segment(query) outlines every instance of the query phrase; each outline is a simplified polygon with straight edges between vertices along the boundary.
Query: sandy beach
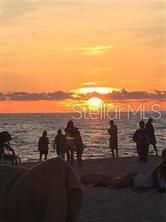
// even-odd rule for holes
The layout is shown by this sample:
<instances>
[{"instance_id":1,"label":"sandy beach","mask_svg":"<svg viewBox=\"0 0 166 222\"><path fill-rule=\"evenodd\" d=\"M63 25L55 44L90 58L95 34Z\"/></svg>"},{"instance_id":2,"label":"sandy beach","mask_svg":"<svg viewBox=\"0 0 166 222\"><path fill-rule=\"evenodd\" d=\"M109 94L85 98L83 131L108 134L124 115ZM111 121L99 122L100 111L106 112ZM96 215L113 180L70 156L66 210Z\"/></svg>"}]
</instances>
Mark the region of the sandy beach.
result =
<instances>
[{"instance_id":1,"label":"sandy beach","mask_svg":"<svg viewBox=\"0 0 166 222\"><path fill-rule=\"evenodd\" d=\"M153 190L149 191L138 192L134 191L132 187L129 187L121 189L113 189L110 187L95 187L92 185L83 185L84 193L84 200L77 222L131 222L129 221L138 222L161 222L165 221L166 211L166 197L164 193L160 193ZM76 161L74 163L74 170L80 179L84 175L90 174L101 175L107 175L115 177L118 176L122 176L126 174L131 173L141 172L146 173L150 171L159 161L160 157L150 156L148 162L140 164L137 157L121 157L114 160L111 158L83 160L83 167L79 168ZM37 163L34 162L24 162L20 165L27 167L33 166Z\"/></svg>"},{"instance_id":2,"label":"sandy beach","mask_svg":"<svg viewBox=\"0 0 166 222\"><path fill-rule=\"evenodd\" d=\"M154 191L138 193L133 191L131 187L127 188L118 190L107 187L94 187L89 185L84 187L85 194L84 199L84 203L77 222L111 222L109 221L118 222L127 222L131 221L138 222L161 222L165 221L166 203L166 198L165 194L159 193ZM88 173L93 174L101 174L115 176L125 175L127 173L143 172L145 173L149 171L157 163L159 159L155 157L150 157L148 163L144 164L139 164L137 157L129 157L125 158L120 158L115 160L109 159L88 160L84 161L84 166L80 169L76 167L75 169L79 176L84 175Z\"/></svg>"},{"instance_id":3,"label":"sandy beach","mask_svg":"<svg viewBox=\"0 0 166 222\"><path fill-rule=\"evenodd\" d=\"M84 202L77 222L131 222L129 221L138 222L161 222L165 221L166 213L166 196L165 194L154 191L135 192L131 187L120 189L112 189L109 187L95 187L92 185L83 186L84 190ZM114 160L111 158L97 159L83 160L83 167L79 168L78 169L77 162L74 163L74 169L76 173L79 177L83 176L87 174L106 175L112 176L114 177L118 176L122 176L129 173L134 173L139 172L146 173L150 171L159 161L160 157L150 156L147 164L143 164L145 163L140 164L137 157L121 157ZM29 166L33 164L32 163L23 163L24 166Z\"/></svg>"}]
</instances>

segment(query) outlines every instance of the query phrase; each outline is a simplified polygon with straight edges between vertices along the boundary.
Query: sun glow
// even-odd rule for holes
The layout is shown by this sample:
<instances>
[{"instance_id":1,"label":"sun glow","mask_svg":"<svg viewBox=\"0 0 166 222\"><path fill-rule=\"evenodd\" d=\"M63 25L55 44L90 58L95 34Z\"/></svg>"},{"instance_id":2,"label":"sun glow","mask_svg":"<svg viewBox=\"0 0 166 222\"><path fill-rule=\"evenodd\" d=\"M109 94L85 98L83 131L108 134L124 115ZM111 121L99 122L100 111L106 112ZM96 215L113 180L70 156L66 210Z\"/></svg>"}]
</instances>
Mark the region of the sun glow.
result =
<instances>
[{"instance_id":1,"label":"sun glow","mask_svg":"<svg viewBox=\"0 0 166 222\"><path fill-rule=\"evenodd\" d=\"M91 97L93 98L88 99L87 103L90 109L99 109L102 105L104 101L102 99L95 97Z\"/></svg>"},{"instance_id":2,"label":"sun glow","mask_svg":"<svg viewBox=\"0 0 166 222\"><path fill-rule=\"evenodd\" d=\"M113 92L114 90L118 91L117 90L116 88L104 87L82 87L84 88L80 88L72 91L77 94L83 94L85 95L91 93L98 93L103 95L106 94Z\"/></svg>"}]
</instances>

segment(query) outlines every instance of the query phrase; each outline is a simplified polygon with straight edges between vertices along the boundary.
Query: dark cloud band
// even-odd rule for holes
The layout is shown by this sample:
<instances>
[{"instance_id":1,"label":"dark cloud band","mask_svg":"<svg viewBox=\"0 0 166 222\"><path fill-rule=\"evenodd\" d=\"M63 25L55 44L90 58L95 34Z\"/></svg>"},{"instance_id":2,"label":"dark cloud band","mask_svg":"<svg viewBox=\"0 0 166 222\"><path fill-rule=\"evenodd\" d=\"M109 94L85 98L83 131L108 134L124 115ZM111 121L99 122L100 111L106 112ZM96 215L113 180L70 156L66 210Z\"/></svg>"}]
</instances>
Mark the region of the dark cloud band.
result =
<instances>
[{"instance_id":1,"label":"dark cloud band","mask_svg":"<svg viewBox=\"0 0 166 222\"><path fill-rule=\"evenodd\" d=\"M45 93L39 93L19 92L7 93L7 94L0 92L0 101L43 101L61 101L69 99L78 101L80 100L84 100L89 99L89 98L94 96L99 97L107 101L119 101L140 100L157 100L166 101L166 91L162 91L156 90L152 92L142 91L133 91L129 92L125 89L123 89L119 91L114 91L111 93L104 95L102 95L98 93L90 93L85 95L81 94L76 96L75 98L73 93L60 91Z\"/></svg>"},{"instance_id":2,"label":"dark cloud band","mask_svg":"<svg viewBox=\"0 0 166 222\"><path fill-rule=\"evenodd\" d=\"M0 93L0 100L3 101L7 100L12 101L35 101L46 100L50 101L55 100L59 101L72 98L71 97L71 93L59 91L55 91L57 92L45 93L36 93L20 92L7 93L7 94Z\"/></svg>"}]
</instances>

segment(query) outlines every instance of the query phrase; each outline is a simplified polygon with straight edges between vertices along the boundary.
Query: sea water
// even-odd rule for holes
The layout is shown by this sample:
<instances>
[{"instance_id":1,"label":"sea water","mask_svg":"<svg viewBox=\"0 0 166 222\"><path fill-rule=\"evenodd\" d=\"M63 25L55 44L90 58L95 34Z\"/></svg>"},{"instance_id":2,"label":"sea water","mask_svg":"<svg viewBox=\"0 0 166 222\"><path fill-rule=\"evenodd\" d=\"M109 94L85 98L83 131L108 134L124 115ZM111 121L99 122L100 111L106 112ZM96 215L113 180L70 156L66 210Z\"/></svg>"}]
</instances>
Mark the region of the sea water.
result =
<instances>
[{"instance_id":1,"label":"sea water","mask_svg":"<svg viewBox=\"0 0 166 222\"><path fill-rule=\"evenodd\" d=\"M109 119L104 116L99 115L94 118L87 117L77 118L76 114L69 113L65 114L59 113L53 114L0 114L0 131L8 131L12 136L11 146L13 147L17 154L21 157L22 161L33 161L38 160L39 156L38 149L38 142L39 138L42 134L43 130L47 130L50 142L49 149L49 159L57 155L53 148L53 143L57 130L60 129L64 130L69 119L73 119L74 123L80 130L85 147L83 158L85 159L96 158L107 158L111 156L111 153L109 147L109 136L108 132L109 124ZM122 113L119 118L115 119L115 123L118 127L118 135L119 153L121 157L128 156L133 156L137 155L135 143L132 140L133 134L138 127L138 124L142 117L139 113L135 114L128 115L128 113ZM165 148L166 123L165 116L165 112L162 112L160 118L156 118L154 121L155 134L156 136L158 149L160 154L163 148ZM150 153L154 156L154 150L152 146L150 146ZM147 113L146 118L150 117L152 113Z\"/></svg>"}]
</instances>

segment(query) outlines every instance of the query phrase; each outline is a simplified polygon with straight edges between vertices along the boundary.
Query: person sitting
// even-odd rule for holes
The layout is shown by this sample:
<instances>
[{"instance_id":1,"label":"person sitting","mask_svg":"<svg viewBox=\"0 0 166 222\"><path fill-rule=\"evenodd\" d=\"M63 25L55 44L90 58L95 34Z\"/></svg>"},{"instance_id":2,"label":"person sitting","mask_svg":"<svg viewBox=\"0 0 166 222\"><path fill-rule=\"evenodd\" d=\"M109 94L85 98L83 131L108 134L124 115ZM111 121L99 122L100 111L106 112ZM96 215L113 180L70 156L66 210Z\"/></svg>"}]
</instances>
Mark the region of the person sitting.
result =
<instances>
[{"instance_id":1,"label":"person sitting","mask_svg":"<svg viewBox=\"0 0 166 222\"><path fill-rule=\"evenodd\" d=\"M109 175L102 175L88 174L81 177L80 180L83 185L89 185L91 184L95 186L111 186L109 187L118 189L133 186L135 191L142 191L156 188L159 192L166 192L166 150L165 148L162 152L162 158L155 168L146 174L140 173L135 173L123 175L124 176L113 177Z\"/></svg>"},{"instance_id":2,"label":"person sitting","mask_svg":"<svg viewBox=\"0 0 166 222\"><path fill-rule=\"evenodd\" d=\"M10 140L11 142L12 138L9 132L5 131L1 132L0 133L0 163L4 161L10 162L9 161L13 164L11 165L16 165L21 162L21 160L19 156L17 156L14 150L10 145Z\"/></svg>"},{"instance_id":3,"label":"person sitting","mask_svg":"<svg viewBox=\"0 0 166 222\"><path fill-rule=\"evenodd\" d=\"M139 173L133 178L133 183L136 190L141 191L143 190L156 188L159 192L165 192L166 190L166 150L165 148L162 152L162 158L158 164L148 173L147 174Z\"/></svg>"},{"instance_id":4,"label":"person sitting","mask_svg":"<svg viewBox=\"0 0 166 222\"><path fill-rule=\"evenodd\" d=\"M0 132L0 162L2 157L2 156L4 152L4 145L7 144L9 145L9 141L13 139L12 138L10 134L8 133L10 132L4 131L2 132Z\"/></svg>"},{"instance_id":5,"label":"person sitting","mask_svg":"<svg viewBox=\"0 0 166 222\"><path fill-rule=\"evenodd\" d=\"M162 152L162 156L161 154L162 159L160 161L157 165L149 174L152 178L153 184L157 187L158 187L161 192L164 191L166 191L166 147Z\"/></svg>"}]
</instances>

